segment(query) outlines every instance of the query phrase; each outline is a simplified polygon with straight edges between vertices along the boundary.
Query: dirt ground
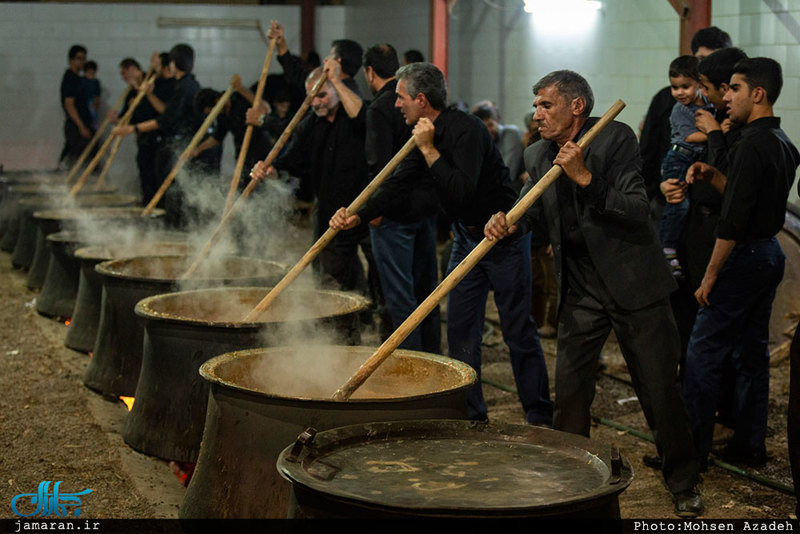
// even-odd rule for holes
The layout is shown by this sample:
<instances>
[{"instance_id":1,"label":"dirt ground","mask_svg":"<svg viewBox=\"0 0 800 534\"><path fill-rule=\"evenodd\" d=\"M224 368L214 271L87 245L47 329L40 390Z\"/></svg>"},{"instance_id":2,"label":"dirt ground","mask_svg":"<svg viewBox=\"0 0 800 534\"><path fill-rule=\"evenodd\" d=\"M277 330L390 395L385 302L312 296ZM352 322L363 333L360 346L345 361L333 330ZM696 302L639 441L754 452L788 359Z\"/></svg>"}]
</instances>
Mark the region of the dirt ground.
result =
<instances>
[{"instance_id":1,"label":"dirt ground","mask_svg":"<svg viewBox=\"0 0 800 534\"><path fill-rule=\"evenodd\" d=\"M25 273L12 269L8 253L0 252L0 417L0 517L14 518L9 503L15 495L34 492L41 480L63 480L63 491L78 491L91 487L92 493L83 499L83 518L175 518L185 489L166 462L137 453L124 443L119 432L127 412L123 403L106 401L82 385L82 379L89 357L64 347L66 324L38 315L34 307L35 294L25 287ZM653 444L628 432L625 428L648 432L616 344L610 339L603 353L609 369L599 376L592 415L622 427L599 423L592 429L592 439L618 448L634 467L634 481L620 497L622 518L674 518L672 503L659 473L643 465L641 456L655 452ZM787 358L771 366L771 392L767 448L772 457L767 466L754 472L785 488L780 490L713 464L703 477L702 488L708 518L789 518L796 502L786 490L792 484L787 454L786 428L789 370ZM513 380L494 309L490 303L484 347L484 377L494 384L513 387ZM484 387L492 422L523 424L523 414L515 394L486 383ZM776 305L775 348L790 338L782 332L791 329L788 304ZM555 362L555 341L542 339L551 378ZM377 344L377 334L371 329L364 332L364 345ZM798 295L793 284L786 291Z\"/></svg>"}]
</instances>

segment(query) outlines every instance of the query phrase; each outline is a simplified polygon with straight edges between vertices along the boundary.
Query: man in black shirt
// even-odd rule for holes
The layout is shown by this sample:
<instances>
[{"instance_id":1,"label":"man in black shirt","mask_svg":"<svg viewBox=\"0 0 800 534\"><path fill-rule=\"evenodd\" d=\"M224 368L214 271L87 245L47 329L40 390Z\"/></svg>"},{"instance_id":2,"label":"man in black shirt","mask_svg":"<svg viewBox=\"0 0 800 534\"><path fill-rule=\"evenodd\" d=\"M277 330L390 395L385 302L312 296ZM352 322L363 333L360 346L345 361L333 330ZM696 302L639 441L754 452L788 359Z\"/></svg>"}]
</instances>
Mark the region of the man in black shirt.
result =
<instances>
[{"instance_id":1,"label":"man in black shirt","mask_svg":"<svg viewBox=\"0 0 800 534\"><path fill-rule=\"evenodd\" d=\"M482 240L482 228L493 212L510 209L515 198L508 170L487 129L479 118L446 105L447 89L443 73L430 63L412 63L397 70L396 103L409 125L414 125L413 134L417 147L400 165L391 179L399 184L427 186L433 185L443 207L453 219L454 242L448 272L452 271ZM526 421L532 424L551 425L552 411L546 366L535 324L530 315L531 267L530 235L493 247L447 296L447 327L448 355L471 365L480 376L482 338L488 292L493 288L505 342L509 346L511 364ZM468 416L474 420L488 420L487 408L479 381L468 393Z\"/></svg>"},{"instance_id":2,"label":"man in black shirt","mask_svg":"<svg viewBox=\"0 0 800 534\"><path fill-rule=\"evenodd\" d=\"M785 257L775 236L783 226L788 195L800 160L800 154L780 127L780 118L773 116L773 106L782 88L781 66L770 58L749 58L736 63L725 97L731 121L741 126L736 144L730 149L726 173L701 161L692 165L686 176L690 183L706 180L724 195L714 248L701 284L695 295L700 306L689 343L684 381L684 394L692 421L694 438L699 453L704 457L710 452L720 384L721 366L728 357L732 358L736 375L737 418L733 439L721 454L727 460L754 466L764 465L767 459L765 445L769 391L769 321L776 289L783 276Z\"/></svg>"},{"instance_id":3,"label":"man in black shirt","mask_svg":"<svg viewBox=\"0 0 800 534\"><path fill-rule=\"evenodd\" d=\"M147 204L155 193L158 186L155 162L157 151L162 141L158 131L142 132L137 134L137 164L139 172L142 203ZM159 114L158 108L163 109L163 102L169 99L171 95L171 84L165 80L157 78L153 88L147 87L148 93L146 98L142 99L132 114L130 122L135 124L156 118ZM125 115L143 82L145 74L136 60L132 58L125 58L119 64L120 74L123 79L131 88L127 95L124 105L118 113L111 110L108 116L115 125L119 116Z\"/></svg>"},{"instance_id":4,"label":"man in black shirt","mask_svg":"<svg viewBox=\"0 0 800 534\"><path fill-rule=\"evenodd\" d=\"M223 142L228 133L232 135L236 159L238 159L248 126L246 116L248 111L254 104L255 95L251 90L243 86L240 75L234 75L232 82L234 91L210 128L208 134L195 149L192 155L193 161L201 158L211 164L211 159L206 160L207 157L213 158L213 166L218 173L220 169ZM245 157L243 168L250 169L262 158L268 153L272 145L267 131L257 125L253 125L250 142ZM195 111L205 118L217 103L222 93L209 88L199 90L195 98ZM240 191L247 185L247 177L239 182ZM228 185L222 182L223 190L227 195Z\"/></svg>"},{"instance_id":5,"label":"man in black shirt","mask_svg":"<svg viewBox=\"0 0 800 534\"><path fill-rule=\"evenodd\" d=\"M274 174L274 169L283 170L300 179L298 196L301 200L314 201L313 224L315 241L328 229L328 222L338 207L349 204L367 184L367 170L364 148L366 129L363 113L352 119L344 109L335 85L338 81L338 60L328 57L324 69L329 77L310 104L314 112L306 116L297 126L290 142L283 153L275 160L274 167L265 168L262 161L256 164L250 176L255 179L264 179ZM338 233L331 243L321 252L313 266L323 285L332 285L341 290L366 292L366 277L358 255L359 242L367 235L366 224ZM310 91L323 73L323 68L317 68L306 78L306 90Z\"/></svg>"},{"instance_id":6,"label":"man in black shirt","mask_svg":"<svg viewBox=\"0 0 800 534\"><path fill-rule=\"evenodd\" d=\"M433 183L424 172L416 175L395 174L387 178L379 189L357 213L348 217L344 206L337 211L330 224L332 228L343 229L354 227L362 221L369 221L372 246L386 307L395 330L433 290L438 282L436 250L436 218L439 208L438 197ZM366 113L366 155L370 180L376 176L409 139L411 131L399 109L395 107L397 81L394 76L400 64L395 49L386 43L369 47L364 56L365 77L375 97L367 107L352 93L348 96L357 100L358 113ZM441 321L438 305L403 342L399 348L437 353L441 353ZM343 88L339 93L346 94L349 89Z\"/></svg>"},{"instance_id":7,"label":"man in black shirt","mask_svg":"<svg viewBox=\"0 0 800 534\"><path fill-rule=\"evenodd\" d=\"M284 78L289 86L295 88L303 87L309 69L303 62L301 58L290 53L285 37L283 28L279 22L272 20L268 37L275 40L278 60L284 71ZM355 77L361 67L363 48L355 41L348 39L336 39L331 44L330 57L338 59L341 65L341 78L347 87L360 96L360 91L356 82Z\"/></svg>"},{"instance_id":8,"label":"man in black shirt","mask_svg":"<svg viewBox=\"0 0 800 534\"><path fill-rule=\"evenodd\" d=\"M652 223L634 134L628 126L612 121L585 150L576 143L598 119L590 117L594 99L591 88L583 77L571 71L554 71L534 84L536 115L542 139L525 150L525 165L531 177L519 194L523 196L557 163L565 172L514 225L508 228L504 212L495 214L485 228L487 238L498 239L532 230L536 244L552 244L559 290L558 343L556 360L554 429L590 436L590 409L595 393L597 358L612 329L616 334L640 403L663 459L663 476L673 496L678 516L693 517L702 512L702 501L696 487L700 465L691 440L690 425L676 374L679 355L678 336L667 298L676 285L664 260Z\"/></svg>"},{"instance_id":9,"label":"man in black shirt","mask_svg":"<svg viewBox=\"0 0 800 534\"><path fill-rule=\"evenodd\" d=\"M66 161L67 165L72 166L86 147L94 133L92 129L92 116L89 108L85 90L80 74L86 61L87 49L80 45L73 45L68 52L68 68L63 75L60 88L61 105L65 112L65 120L64 127L65 143L59 159L59 163Z\"/></svg>"},{"instance_id":10,"label":"man in black shirt","mask_svg":"<svg viewBox=\"0 0 800 534\"><path fill-rule=\"evenodd\" d=\"M156 158L156 169L159 186L173 168L179 155L184 149L202 122L202 118L194 112L194 98L200 87L192 72L194 61L194 50L187 44L177 44L170 51L170 64L175 79L172 96L167 102L163 111L158 117L140 122L114 128L113 133L119 135L139 134L158 131L164 140ZM189 191L193 188L188 184L173 183L164 198L167 214L167 223L176 228L183 228L188 222L184 211L183 190Z\"/></svg>"}]
</instances>

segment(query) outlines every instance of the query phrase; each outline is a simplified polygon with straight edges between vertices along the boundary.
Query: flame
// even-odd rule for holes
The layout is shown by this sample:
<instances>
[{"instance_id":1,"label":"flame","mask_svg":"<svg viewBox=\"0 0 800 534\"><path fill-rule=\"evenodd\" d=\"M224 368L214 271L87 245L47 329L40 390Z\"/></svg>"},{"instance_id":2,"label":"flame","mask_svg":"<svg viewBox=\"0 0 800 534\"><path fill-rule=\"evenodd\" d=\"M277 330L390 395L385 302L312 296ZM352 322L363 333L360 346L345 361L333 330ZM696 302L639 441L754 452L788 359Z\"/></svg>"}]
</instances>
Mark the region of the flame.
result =
<instances>
[{"instance_id":1,"label":"flame","mask_svg":"<svg viewBox=\"0 0 800 534\"><path fill-rule=\"evenodd\" d=\"M131 397L119 396L120 400L125 404L129 412L130 412L135 401L135 397Z\"/></svg>"},{"instance_id":2,"label":"flame","mask_svg":"<svg viewBox=\"0 0 800 534\"><path fill-rule=\"evenodd\" d=\"M90 351L87 353L89 358L91 358L93 356L93 352L91 351Z\"/></svg>"},{"instance_id":3,"label":"flame","mask_svg":"<svg viewBox=\"0 0 800 534\"><path fill-rule=\"evenodd\" d=\"M69 326L71 322L71 319L68 319L64 321L65 326Z\"/></svg>"}]
</instances>

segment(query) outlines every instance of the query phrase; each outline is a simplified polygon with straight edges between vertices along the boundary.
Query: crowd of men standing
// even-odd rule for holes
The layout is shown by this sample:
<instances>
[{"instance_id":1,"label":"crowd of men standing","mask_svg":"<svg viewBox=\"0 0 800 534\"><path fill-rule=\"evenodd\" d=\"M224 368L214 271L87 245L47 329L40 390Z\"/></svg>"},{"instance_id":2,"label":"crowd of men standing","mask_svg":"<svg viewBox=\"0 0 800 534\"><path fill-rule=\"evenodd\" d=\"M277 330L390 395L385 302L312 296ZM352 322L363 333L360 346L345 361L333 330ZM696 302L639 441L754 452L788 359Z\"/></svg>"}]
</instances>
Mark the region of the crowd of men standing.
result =
<instances>
[{"instance_id":1,"label":"crowd of men standing","mask_svg":"<svg viewBox=\"0 0 800 534\"><path fill-rule=\"evenodd\" d=\"M312 91L324 75L325 80L282 153L268 167L260 160L272 144L275 116L270 105L255 101L251 91L237 84L242 104L228 107L218 128L194 155L196 159L217 147L228 130L237 138L249 124L261 135L248 159L253 180L275 179L286 173L297 179L296 197L312 203L314 240L330 227L339 231L314 264L318 281L338 289L363 292L381 305L384 338L406 320L437 285L437 219L450 221L453 242L446 273L450 272L486 238L497 243L447 296L447 348L443 350L438 306L403 342L400 347L445 354L470 364L480 376L482 336L487 297L493 292L526 422L589 436L598 358L611 330L615 333L658 452L645 463L661 469L679 516L695 517L704 511L698 484L710 453L714 423L719 420L735 430L723 457L749 465L763 465L768 389L768 325L775 290L783 275L783 255L775 237L781 226L800 156L772 112L782 86L781 66L769 58L749 58L715 27L697 33L692 48L698 73L691 99L708 106L693 113L704 144L679 178L666 178L660 170L665 154L690 150L664 136L674 134L667 119L681 102L676 80L693 74L670 70L671 89L655 96L640 138L625 124L612 121L588 148L576 143L595 123L593 90L582 75L565 69L548 73L533 86L534 130L541 139L529 146L505 146L497 127L497 112L480 105L473 114L449 104L446 78L436 66L420 61L402 65L394 47L382 42L365 49L350 39L335 40L321 65L310 64L289 53L280 23L272 22L269 36L275 40L288 94ZM136 134L143 200L147 201L220 93L203 92L192 74L194 51L186 45L177 45L167 54L154 54L150 65L156 80L131 122L114 130L118 135ZM557 350L553 400L536 322L532 319L532 252L550 246L557 287ZM672 268L655 229L664 205L688 200L688 219ZM411 137L417 146L355 214L345 209ZM506 213L556 164L564 173L515 224L508 224ZM468 417L488 422L488 411L479 381L468 394ZM135 91L148 82L135 59L120 63L122 77ZM67 144L84 133L65 99ZM362 67L371 95L362 96L354 79ZM219 170L219 153L209 164Z\"/></svg>"}]
</instances>

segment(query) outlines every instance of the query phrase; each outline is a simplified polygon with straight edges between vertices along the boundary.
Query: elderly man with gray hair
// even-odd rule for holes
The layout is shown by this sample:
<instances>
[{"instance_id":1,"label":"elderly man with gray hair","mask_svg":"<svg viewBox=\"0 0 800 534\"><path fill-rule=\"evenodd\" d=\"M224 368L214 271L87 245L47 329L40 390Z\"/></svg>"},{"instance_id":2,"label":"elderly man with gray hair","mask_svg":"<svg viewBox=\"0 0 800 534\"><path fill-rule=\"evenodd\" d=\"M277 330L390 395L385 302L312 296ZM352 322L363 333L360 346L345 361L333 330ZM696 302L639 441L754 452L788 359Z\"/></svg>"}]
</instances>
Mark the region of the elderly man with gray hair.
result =
<instances>
[{"instance_id":1,"label":"elderly man with gray hair","mask_svg":"<svg viewBox=\"0 0 800 534\"><path fill-rule=\"evenodd\" d=\"M414 126L413 134L417 147L400 165L391 179L409 188L418 182L431 185L439 197L443 208L453 220L454 242L448 272L457 266L483 238L482 229L493 212L510 209L516 197L506 166L487 129L477 117L447 106L447 86L442 72L431 63L413 63L398 69L395 107L399 107L407 124ZM550 400L547 372L535 322L530 318L531 264L530 237L521 235L493 248L448 295L447 306L448 355L471 365L480 376L482 334L488 293L493 288L505 340L510 350L510 359L527 423L550 426L552 419L552 404ZM479 381L468 393L468 417L485 422L489 417ZM332 227L345 229L359 222L358 214L342 220L331 220Z\"/></svg>"},{"instance_id":2,"label":"elderly man with gray hair","mask_svg":"<svg viewBox=\"0 0 800 534\"><path fill-rule=\"evenodd\" d=\"M582 150L576 142L598 121L589 117L595 100L588 82L576 72L561 70L548 74L533 86L535 115L542 139L525 150L525 166L531 178L519 195L525 195L555 163L561 166L565 176L560 177L515 225L507 226L504 212L494 214L484 229L488 239L501 239L531 231L536 244L552 243L559 290L559 317L556 367L554 425L555 429L589 436L598 355L613 328L628 367L634 387L663 461L663 475L674 499L676 515L690 518L702 513L702 500L696 487L701 466L692 441L689 421L678 381L679 339L668 298L675 285L649 218L649 205L644 185L636 137L627 125L612 121L588 148Z\"/></svg>"}]
</instances>

